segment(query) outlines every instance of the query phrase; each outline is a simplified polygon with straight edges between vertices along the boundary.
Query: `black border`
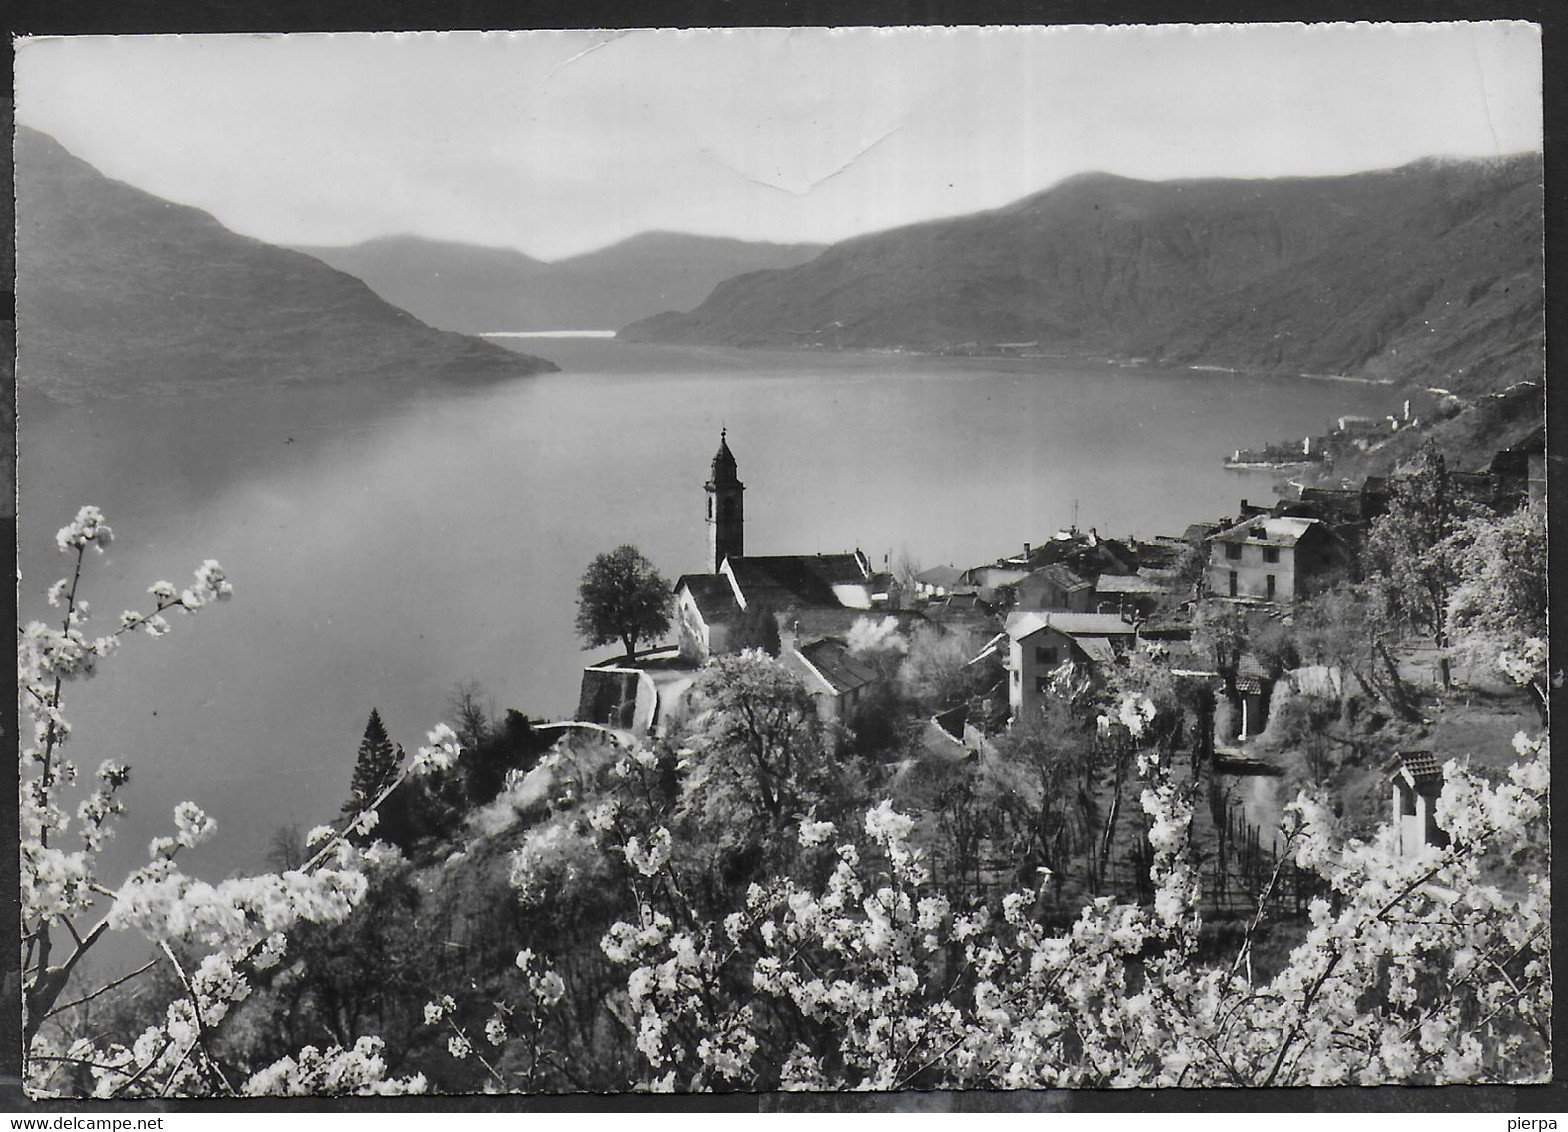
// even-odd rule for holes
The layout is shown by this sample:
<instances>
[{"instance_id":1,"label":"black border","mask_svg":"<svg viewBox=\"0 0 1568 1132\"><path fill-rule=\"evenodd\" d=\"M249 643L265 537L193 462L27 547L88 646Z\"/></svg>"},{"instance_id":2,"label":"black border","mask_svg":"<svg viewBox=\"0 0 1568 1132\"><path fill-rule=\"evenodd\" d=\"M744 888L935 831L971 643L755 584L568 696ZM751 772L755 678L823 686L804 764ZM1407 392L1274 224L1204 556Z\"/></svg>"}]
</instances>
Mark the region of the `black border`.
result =
<instances>
[{"instance_id":1,"label":"black border","mask_svg":"<svg viewBox=\"0 0 1568 1132\"><path fill-rule=\"evenodd\" d=\"M413 0L190 0L177 6L162 0L0 0L0 27L7 32L3 116L10 123L13 64L10 37L24 35L548 29L559 28L1290 22L1410 22L1515 19L1537 23L1542 29L1544 99L1550 548L1554 562L1568 555L1558 501L1568 499L1568 481L1559 452L1568 420L1568 403L1552 395L1553 344L1567 332L1564 222L1568 198L1563 142L1568 112L1568 77L1563 64L1568 5L1556 0L971 0L647 0L634 6L614 0L451 0L438 4ZM1552 1022L1557 1065L1550 1085L1279 1089L1151 1090L870 1094L736 1094L709 1096L604 1095L150 1102L29 1102L20 1089L20 1046L0 1041L0 1108L15 1112L193 1112L672 1112L1096 1112L1380 1112L1568 1113L1568 1026L1560 1006ZM15 336L11 250L15 202L8 191L0 210L7 287L0 295L0 354L13 355ZM11 949L0 969L0 1033L20 1034L18 953ZM1553 871L1554 969L1568 974L1562 911L1568 904L1568 867ZM15 844L18 835L15 788L0 784L0 842ZM0 900L17 922L19 879L13 865L0 872ZM0 697L0 735L17 736L18 718L14 697ZM1552 833L1554 860L1568 864L1567 820ZM16 522L0 502L0 534L15 548ZM1562 588L1552 587L1552 625L1568 616ZM1568 652L1553 639L1552 671L1568 668ZM14 453L0 480L15 495ZM0 376L14 397L14 370L8 365ZM15 587L1 598L16 620ZM1553 715L1568 699L1558 688L1552 692ZM1568 780L1567 770L1554 772L1554 788ZM14 761L4 777L14 784Z\"/></svg>"}]
</instances>

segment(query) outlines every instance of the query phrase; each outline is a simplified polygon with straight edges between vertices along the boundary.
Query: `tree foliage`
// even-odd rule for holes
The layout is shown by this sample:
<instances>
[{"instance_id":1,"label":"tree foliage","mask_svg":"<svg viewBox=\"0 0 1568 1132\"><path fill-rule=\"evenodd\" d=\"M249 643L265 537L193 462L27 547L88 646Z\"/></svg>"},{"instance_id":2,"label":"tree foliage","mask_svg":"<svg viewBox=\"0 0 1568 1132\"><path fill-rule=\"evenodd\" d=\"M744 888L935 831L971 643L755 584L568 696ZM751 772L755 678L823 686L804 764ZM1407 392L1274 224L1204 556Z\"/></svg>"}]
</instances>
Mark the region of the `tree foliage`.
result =
<instances>
[{"instance_id":1,"label":"tree foliage","mask_svg":"<svg viewBox=\"0 0 1568 1132\"><path fill-rule=\"evenodd\" d=\"M717 658L706 667L693 692L700 711L694 726L682 796L684 810L701 815L709 828L729 830L729 836L742 840L782 828L794 816L828 800L834 774L814 701L800 681L784 665L757 650Z\"/></svg>"},{"instance_id":2,"label":"tree foliage","mask_svg":"<svg viewBox=\"0 0 1568 1132\"><path fill-rule=\"evenodd\" d=\"M88 639L73 579L55 589L65 611L59 629L33 624L22 633L23 690L36 737L22 759L23 982L29 1087L37 1096L91 1092L103 1098L460 1090L815 1089L1272 1086L1544 1080L1551 1058L1550 898L1546 856L1549 753L1544 737L1517 736L1513 766L1487 777L1450 762L1435 813L1449 843L1403 852L1392 830L1349 841L1326 806L1305 797L1286 807L1277 857L1244 928L1207 933L1194 821L1196 767L1208 750L1200 707L1156 647L1139 648L1102 683L1062 670L1043 718L973 753L944 739L921 780L912 756L890 781L899 803L824 734L812 699L784 666L756 650L716 659L702 674L687 731L651 746L600 733L552 745L517 715L472 751L445 725L341 828L310 831L305 860L283 874L200 882L175 861L211 835L214 823L190 802L176 809L173 835L153 842L150 862L111 887L93 869L128 770L109 763L82 789L62 757L61 687L111 653L116 637ZM1089 897L1071 923L1045 914L1041 894L1070 863L1069 842L1107 845L1116 820L1094 789L1125 777L1132 799L1121 827L1142 845L1147 882L1140 900ZM67 1001L71 972L110 924L156 943L161 990L133 1026L87 1026L96 992ZM460 812L423 873L382 842L378 816L427 785L460 798ZM506 852L519 904L447 882ZM156 585L159 609L197 609L227 592L221 571L208 563L187 596ZM84 510L60 542L74 556L108 539L100 516ZM1001 888L979 879L982 840L1021 867ZM1304 915L1288 920L1279 889L1302 875L1317 878ZM1293 642L1305 657L1351 647L1310 625ZM448 922L459 905L490 934L454 939ZM1533 622L1492 611L1467 622L1527 632ZM1466 553L1514 536L1472 529ZM81 851L66 851L70 788ZM98 926L88 926L95 892L112 902ZM123 623L161 636L155 612ZM1348 616L1366 596L1345 588ZM1271 929L1276 957L1259 954Z\"/></svg>"},{"instance_id":3,"label":"tree foliage","mask_svg":"<svg viewBox=\"0 0 1568 1132\"><path fill-rule=\"evenodd\" d=\"M1364 547L1364 566L1368 580L1390 614L1416 631L1429 635L1440 650L1448 648L1447 617L1450 593L1459 580L1452 539L1463 523L1474 515L1474 509L1456 495L1443 455L1429 443L1412 472L1392 480L1388 510L1372 522ZM1442 682L1446 688L1450 674L1447 655L1439 659Z\"/></svg>"},{"instance_id":4,"label":"tree foliage","mask_svg":"<svg viewBox=\"0 0 1568 1132\"><path fill-rule=\"evenodd\" d=\"M1449 635L1466 638L1494 654L1500 648L1547 636L1548 533L1545 505L1534 504L1500 517L1488 516L1471 518L1449 537L1448 553L1455 565L1457 580L1449 594L1445 615Z\"/></svg>"},{"instance_id":5,"label":"tree foliage","mask_svg":"<svg viewBox=\"0 0 1568 1132\"><path fill-rule=\"evenodd\" d=\"M598 555L589 565L580 580L576 627L579 636L591 647L619 642L623 644L628 658L634 656L637 641L659 636L668 630L673 599L669 584L646 557L634 546L622 545L614 550Z\"/></svg>"},{"instance_id":6,"label":"tree foliage","mask_svg":"<svg viewBox=\"0 0 1568 1132\"><path fill-rule=\"evenodd\" d=\"M382 790L391 782L404 757L402 748L392 743L377 709L372 708L359 747L351 782L350 798L345 802L343 808L346 813L356 813L377 798Z\"/></svg>"}]
</instances>

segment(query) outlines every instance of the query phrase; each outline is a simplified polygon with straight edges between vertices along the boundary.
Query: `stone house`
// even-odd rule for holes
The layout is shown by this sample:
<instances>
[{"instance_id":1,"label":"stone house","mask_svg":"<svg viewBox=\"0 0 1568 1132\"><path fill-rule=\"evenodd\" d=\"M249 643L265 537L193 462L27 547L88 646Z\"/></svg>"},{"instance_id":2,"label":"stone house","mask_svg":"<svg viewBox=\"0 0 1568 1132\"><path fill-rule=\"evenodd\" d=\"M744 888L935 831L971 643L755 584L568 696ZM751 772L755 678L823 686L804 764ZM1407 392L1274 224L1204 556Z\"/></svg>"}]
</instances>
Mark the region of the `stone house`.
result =
<instances>
[{"instance_id":1,"label":"stone house","mask_svg":"<svg viewBox=\"0 0 1568 1132\"><path fill-rule=\"evenodd\" d=\"M1013 718L1036 713L1044 702L1052 674L1065 662L1091 669L1112 663L1136 642L1137 627L1115 614L1016 611L1007 617L1003 634L994 644L1006 641L1009 703Z\"/></svg>"},{"instance_id":2,"label":"stone house","mask_svg":"<svg viewBox=\"0 0 1568 1132\"><path fill-rule=\"evenodd\" d=\"M1014 609L1024 611L1039 611L1054 610L1078 612L1094 612L1094 580L1079 575L1064 563L1057 562L1043 566L1031 572L1016 584Z\"/></svg>"},{"instance_id":3,"label":"stone house","mask_svg":"<svg viewBox=\"0 0 1568 1132\"><path fill-rule=\"evenodd\" d=\"M1324 521L1309 518L1263 514L1252 517L1208 537L1210 551L1207 584L1212 596L1267 602L1289 603L1328 582L1346 562L1342 543L1332 535Z\"/></svg>"},{"instance_id":4,"label":"stone house","mask_svg":"<svg viewBox=\"0 0 1568 1132\"><path fill-rule=\"evenodd\" d=\"M853 655L844 641L835 637L825 637L802 642L787 633L783 638L780 659L803 683L812 697L823 723L846 723L877 678L876 671Z\"/></svg>"}]
</instances>

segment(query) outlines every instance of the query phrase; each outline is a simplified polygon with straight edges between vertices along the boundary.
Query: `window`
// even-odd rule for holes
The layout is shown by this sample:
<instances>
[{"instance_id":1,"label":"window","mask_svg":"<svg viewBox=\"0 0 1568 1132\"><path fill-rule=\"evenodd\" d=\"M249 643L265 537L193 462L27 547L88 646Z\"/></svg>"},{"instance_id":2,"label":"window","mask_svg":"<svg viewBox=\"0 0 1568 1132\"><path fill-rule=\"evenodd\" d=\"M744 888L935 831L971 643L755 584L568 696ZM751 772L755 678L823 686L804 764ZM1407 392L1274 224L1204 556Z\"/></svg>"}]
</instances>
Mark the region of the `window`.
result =
<instances>
[{"instance_id":1,"label":"window","mask_svg":"<svg viewBox=\"0 0 1568 1132\"><path fill-rule=\"evenodd\" d=\"M1236 570L1229 570L1229 597L1236 597L1238 593L1238 575Z\"/></svg>"},{"instance_id":2,"label":"window","mask_svg":"<svg viewBox=\"0 0 1568 1132\"><path fill-rule=\"evenodd\" d=\"M1266 563L1279 563L1279 549L1276 547L1265 547L1263 551L1263 558Z\"/></svg>"},{"instance_id":3,"label":"window","mask_svg":"<svg viewBox=\"0 0 1568 1132\"><path fill-rule=\"evenodd\" d=\"M1268 598L1274 598L1276 594L1276 576L1271 574L1266 576L1266 593Z\"/></svg>"},{"instance_id":4,"label":"window","mask_svg":"<svg viewBox=\"0 0 1568 1132\"><path fill-rule=\"evenodd\" d=\"M1238 560L1242 557L1242 545L1238 543L1225 543L1226 558L1233 561Z\"/></svg>"},{"instance_id":5,"label":"window","mask_svg":"<svg viewBox=\"0 0 1568 1132\"><path fill-rule=\"evenodd\" d=\"M1035 659L1037 664L1054 667L1059 663L1058 650L1054 647L1040 646L1035 648Z\"/></svg>"}]
</instances>

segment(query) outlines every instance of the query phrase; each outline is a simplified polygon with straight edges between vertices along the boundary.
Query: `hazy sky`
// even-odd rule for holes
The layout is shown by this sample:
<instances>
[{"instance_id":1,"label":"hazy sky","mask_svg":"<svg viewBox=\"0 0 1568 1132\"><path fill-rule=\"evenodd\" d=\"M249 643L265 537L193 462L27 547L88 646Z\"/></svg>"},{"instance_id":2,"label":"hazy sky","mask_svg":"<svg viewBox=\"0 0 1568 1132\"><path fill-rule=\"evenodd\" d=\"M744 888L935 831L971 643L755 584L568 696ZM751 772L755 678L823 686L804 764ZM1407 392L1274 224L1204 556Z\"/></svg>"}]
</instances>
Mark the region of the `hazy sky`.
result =
<instances>
[{"instance_id":1,"label":"hazy sky","mask_svg":"<svg viewBox=\"0 0 1568 1132\"><path fill-rule=\"evenodd\" d=\"M665 229L784 241L827 241L908 222L1005 204L1075 172L1096 169L1147 178L1321 174L1387 167L1428 155L1491 155L1541 147L1540 40L1535 27L1519 23L1098 28L778 30L36 38L18 45L17 114L111 176L209 211L232 229L276 243L344 244L396 232L508 247L549 259L601 246L643 230Z\"/></svg>"}]
</instances>

